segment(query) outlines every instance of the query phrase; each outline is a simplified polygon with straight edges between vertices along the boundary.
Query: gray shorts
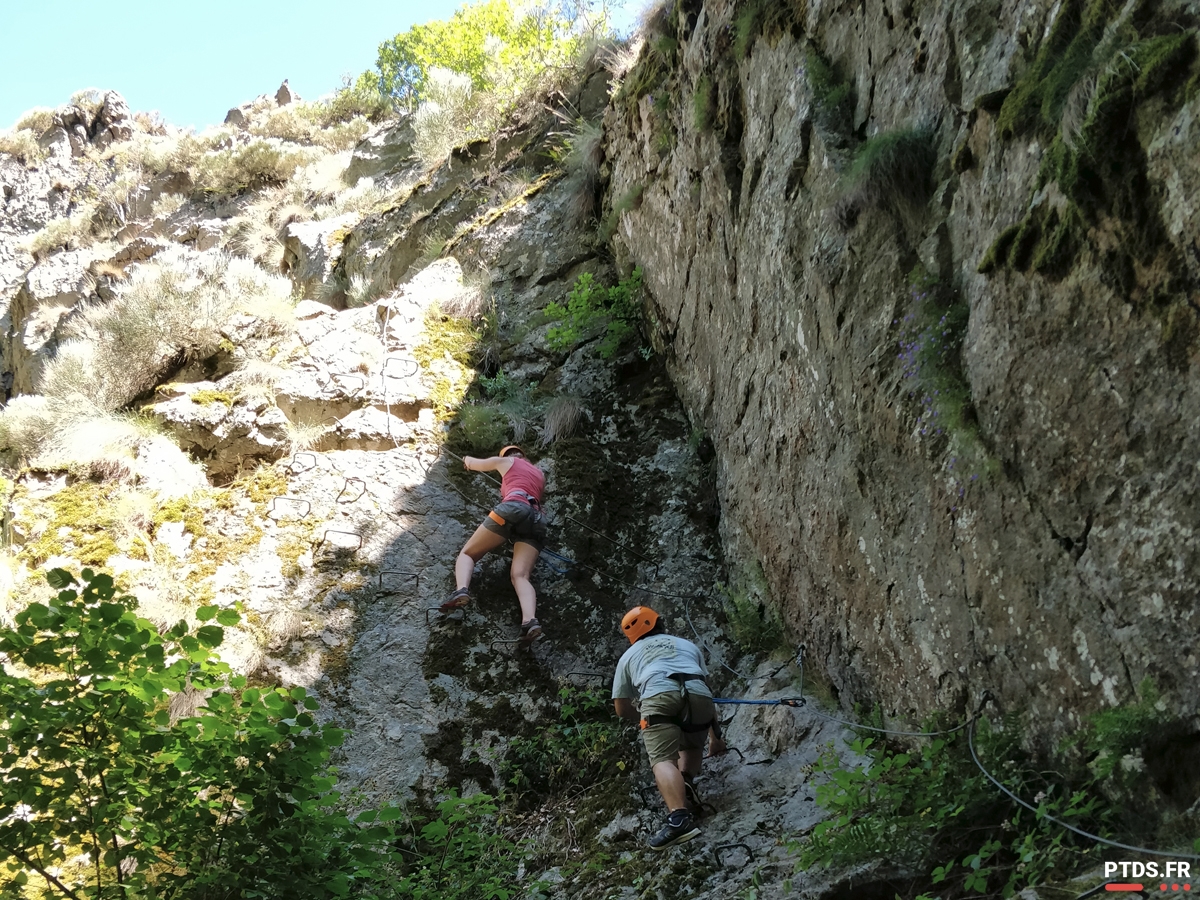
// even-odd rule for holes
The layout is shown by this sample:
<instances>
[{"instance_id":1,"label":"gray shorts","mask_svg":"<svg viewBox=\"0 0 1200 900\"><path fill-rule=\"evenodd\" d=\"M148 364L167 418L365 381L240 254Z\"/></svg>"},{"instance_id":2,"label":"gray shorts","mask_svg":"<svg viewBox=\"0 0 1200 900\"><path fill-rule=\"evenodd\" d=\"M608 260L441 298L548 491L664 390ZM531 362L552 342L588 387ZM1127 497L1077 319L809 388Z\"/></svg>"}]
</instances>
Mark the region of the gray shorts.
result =
<instances>
[{"instance_id":1,"label":"gray shorts","mask_svg":"<svg viewBox=\"0 0 1200 900\"><path fill-rule=\"evenodd\" d=\"M544 515L530 504L519 501L507 501L501 503L493 509L483 523L485 528L510 540L531 545L540 552L545 546L547 528Z\"/></svg>"}]
</instances>

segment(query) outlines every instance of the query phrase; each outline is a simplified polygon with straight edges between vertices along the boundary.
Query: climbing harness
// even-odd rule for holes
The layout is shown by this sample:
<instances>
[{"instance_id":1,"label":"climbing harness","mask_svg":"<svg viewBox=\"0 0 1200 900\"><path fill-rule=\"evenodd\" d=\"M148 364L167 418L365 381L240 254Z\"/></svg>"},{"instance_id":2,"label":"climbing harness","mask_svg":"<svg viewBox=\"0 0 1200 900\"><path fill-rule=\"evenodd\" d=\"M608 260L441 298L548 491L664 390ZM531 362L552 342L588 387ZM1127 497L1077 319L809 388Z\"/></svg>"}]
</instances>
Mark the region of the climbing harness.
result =
<instances>
[{"instance_id":1,"label":"climbing harness","mask_svg":"<svg viewBox=\"0 0 1200 900\"><path fill-rule=\"evenodd\" d=\"M644 717L639 721L642 730L654 725L666 724L678 727L685 733L694 733L706 731L712 728L718 738L722 736L720 722L716 717L704 723L694 723L690 722L691 712L690 695L687 689L687 683L693 681L705 681L704 677L693 673L673 673L667 676L679 684L682 698L682 713L676 716L653 714Z\"/></svg>"}]
</instances>

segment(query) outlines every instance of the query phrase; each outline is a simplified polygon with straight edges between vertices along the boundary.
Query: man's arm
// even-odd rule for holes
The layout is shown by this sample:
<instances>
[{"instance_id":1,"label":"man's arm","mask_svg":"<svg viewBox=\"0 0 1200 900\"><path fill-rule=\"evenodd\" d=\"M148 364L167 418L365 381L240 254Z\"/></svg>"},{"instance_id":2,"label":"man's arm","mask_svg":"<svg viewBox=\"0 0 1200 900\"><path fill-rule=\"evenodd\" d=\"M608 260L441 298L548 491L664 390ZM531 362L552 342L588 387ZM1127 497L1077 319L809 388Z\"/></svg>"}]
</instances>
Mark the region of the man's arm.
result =
<instances>
[{"instance_id":1,"label":"man's arm","mask_svg":"<svg viewBox=\"0 0 1200 900\"><path fill-rule=\"evenodd\" d=\"M465 469L470 471L483 472L494 471L499 473L503 476L512 466L514 459L502 457L478 458L466 455L463 459Z\"/></svg>"},{"instance_id":2,"label":"man's arm","mask_svg":"<svg viewBox=\"0 0 1200 900\"><path fill-rule=\"evenodd\" d=\"M614 698L613 702L616 714L621 718L632 722L636 722L640 721L640 716L632 701L626 698Z\"/></svg>"},{"instance_id":3,"label":"man's arm","mask_svg":"<svg viewBox=\"0 0 1200 900\"><path fill-rule=\"evenodd\" d=\"M727 750L727 748L714 707L714 718L711 726L708 747L708 756L713 757L722 756ZM712 691L711 686L706 675L704 680L706 685Z\"/></svg>"}]
</instances>

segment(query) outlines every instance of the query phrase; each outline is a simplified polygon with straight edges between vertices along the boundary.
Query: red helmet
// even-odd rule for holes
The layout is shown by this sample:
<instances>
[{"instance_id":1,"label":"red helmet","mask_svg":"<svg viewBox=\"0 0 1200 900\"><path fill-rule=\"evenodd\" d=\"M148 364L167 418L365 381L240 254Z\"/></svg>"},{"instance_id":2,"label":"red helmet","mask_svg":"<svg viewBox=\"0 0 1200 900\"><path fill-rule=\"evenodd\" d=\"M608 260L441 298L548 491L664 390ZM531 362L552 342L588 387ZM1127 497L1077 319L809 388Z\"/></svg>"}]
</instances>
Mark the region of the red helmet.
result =
<instances>
[{"instance_id":1,"label":"red helmet","mask_svg":"<svg viewBox=\"0 0 1200 900\"><path fill-rule=\"evenodd\" d=\"M654 629L658 622L659 617L658 613L649 607L639 606L632 609L622 618L622 630L629 640L631 644L635 643L638 639Z\"/></svg>"},{"instance_id":2,"label":"red helmet","mask_svg":"<svg viewBox=\"0 0 1200 900\"><path fill-rule=\"evenodd\" d=\"M499 451L498 455L502 458L515 451L523 456L525 455L521 447L517 445L507 445Z\"/></svg>"}]
</instances>

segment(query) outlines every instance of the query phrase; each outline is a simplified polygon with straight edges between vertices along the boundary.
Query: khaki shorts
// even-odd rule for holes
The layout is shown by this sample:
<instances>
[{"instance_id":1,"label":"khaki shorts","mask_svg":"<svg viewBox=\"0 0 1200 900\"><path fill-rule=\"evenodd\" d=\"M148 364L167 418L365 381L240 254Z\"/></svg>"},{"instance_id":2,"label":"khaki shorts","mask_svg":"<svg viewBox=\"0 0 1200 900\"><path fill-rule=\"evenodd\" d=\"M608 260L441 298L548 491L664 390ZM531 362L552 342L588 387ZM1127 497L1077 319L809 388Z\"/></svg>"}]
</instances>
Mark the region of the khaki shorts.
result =
<instances>
[{"instance_id":1,"label":"khaki shorts","mask_svg":"<svg viewBox=\"0 0 1200 900\"><path fill-rule=\"evenodd\" d=\"M709 734L708 728L690 733L673 724L658 724L645 727L641 733L651 767L663 761L675 762L678 758L680 750L704 750ZM678 691L650 696L641 701L639 712L642 718L652 715L680 716L683 708L682 694ZM711 722L715 717L715 709L710 696L690 691L691 723Z\"/></svg>"}]
</instances>

